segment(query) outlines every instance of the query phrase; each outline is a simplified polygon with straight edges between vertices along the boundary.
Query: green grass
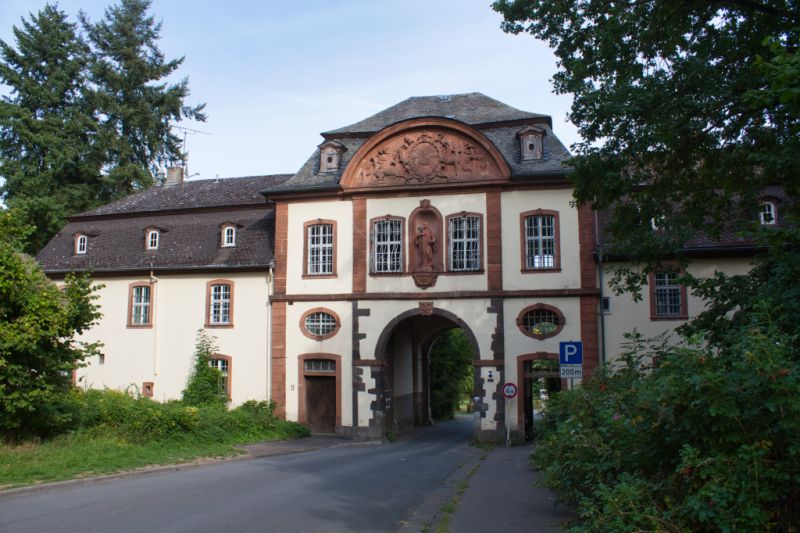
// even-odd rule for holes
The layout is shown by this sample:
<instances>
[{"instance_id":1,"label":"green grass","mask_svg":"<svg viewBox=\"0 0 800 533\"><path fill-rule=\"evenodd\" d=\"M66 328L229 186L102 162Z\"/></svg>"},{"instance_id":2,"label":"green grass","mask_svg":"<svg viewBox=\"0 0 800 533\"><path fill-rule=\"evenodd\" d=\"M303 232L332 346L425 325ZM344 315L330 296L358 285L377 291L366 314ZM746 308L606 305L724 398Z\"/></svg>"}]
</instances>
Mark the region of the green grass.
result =
<instances>
[{"instance_id":1,"label":"green grass","mask_svg":"<svg viewBox=\"0 0 800 533\"><path fill-rule=\"evenodd\" d=\"M469 471L465 477L457 484L455 493L449 501L443 504L440 509L441 517L436 527L436 533L447 533L450 529L450 524L452 517L458 507L464 493L469 486L470 480L480 465L480 462L485 459L487 453L483 453L479 460Z\"/></svg>"},{"instance_id":2,"label":"green grass","mask_svg":"<svg viewBox=\"0 0 800 533\"><path fill-rule=\"evenodd\" d=\"M236 445L268 440L276 440L308 436L308 430L297 424L276 419L268 404L255 402L230 411L218 408L188 407L177 402L162 404L145 399L130 398L120 393L96 391L82 394L75 414L76 427L71 431L51 439L13 444L0 444L0 490L22 485L107 474L154 465L182 463L200 458L233 456L237 454Z\"/></svg>"}]
</instances>

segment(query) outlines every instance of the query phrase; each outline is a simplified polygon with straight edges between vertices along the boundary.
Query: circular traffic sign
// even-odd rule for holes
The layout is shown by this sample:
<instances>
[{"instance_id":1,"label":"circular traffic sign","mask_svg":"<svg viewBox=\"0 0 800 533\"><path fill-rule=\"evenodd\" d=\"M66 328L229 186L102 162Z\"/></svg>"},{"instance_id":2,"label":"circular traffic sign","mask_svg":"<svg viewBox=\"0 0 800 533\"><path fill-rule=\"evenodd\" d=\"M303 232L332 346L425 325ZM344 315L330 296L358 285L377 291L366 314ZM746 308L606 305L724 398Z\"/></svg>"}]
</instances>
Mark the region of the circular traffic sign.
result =
<instances>
[{"instance_id":1,"label":"circular traffic sign","mask_svg":"<svg viewBox=\"0 0 800 533\"><path fill-rule=\"evenodd\" d=\"M508 399L514 398L517 394L517 386L513 383L508 382L504 384L502 388L502 393L505 398Z\"/></svg>"}]
</instances>

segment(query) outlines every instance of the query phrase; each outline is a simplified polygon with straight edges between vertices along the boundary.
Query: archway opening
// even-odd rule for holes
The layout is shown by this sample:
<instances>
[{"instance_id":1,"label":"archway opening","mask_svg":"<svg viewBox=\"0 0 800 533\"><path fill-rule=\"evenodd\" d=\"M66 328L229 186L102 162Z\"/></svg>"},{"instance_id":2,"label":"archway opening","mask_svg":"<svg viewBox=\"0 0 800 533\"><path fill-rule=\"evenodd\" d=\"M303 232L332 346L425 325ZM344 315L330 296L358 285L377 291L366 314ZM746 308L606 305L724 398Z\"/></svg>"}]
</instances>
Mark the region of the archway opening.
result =
<instances>
[{"instance_id":1,"label":"archway opening","mask_svg":"<svg viewBox=\"0 0 800 533\"><path fill-rule=\"evenodd\" d=\"M447 312L436 310L428 314L422 314L418 311L401 315L386 328L379 340L379 354L385 361L383 377L384 419L384 430L387 435L401 433L417 426L432 425L437 414L446 416L448 398L457 409L462 397L469 398L475 386L475 374L471 363L477 356L475 337L461 320ZM442 379L447 379L447 368L456 372L451 376L450 391L442 390ZM432 381L432 367L437 377ZM471 386L465 386L468 379Z\"/></svg>"}]
</instances>

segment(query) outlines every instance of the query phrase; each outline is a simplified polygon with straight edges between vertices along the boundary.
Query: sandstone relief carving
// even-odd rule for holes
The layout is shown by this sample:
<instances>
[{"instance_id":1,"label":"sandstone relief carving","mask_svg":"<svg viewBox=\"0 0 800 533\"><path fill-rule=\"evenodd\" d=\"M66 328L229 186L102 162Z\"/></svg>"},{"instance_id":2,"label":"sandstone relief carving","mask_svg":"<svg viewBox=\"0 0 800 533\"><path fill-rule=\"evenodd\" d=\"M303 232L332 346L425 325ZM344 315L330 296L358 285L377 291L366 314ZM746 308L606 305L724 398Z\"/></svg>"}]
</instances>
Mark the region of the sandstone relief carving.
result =
<instances>
[{"instance_id":1,"label":"sandstone relief carving","mask_svg":"<svg viewBox=\"0 0 800 533\"><path fill-rule=\"evenodd\" d=\"M436 208L431 206L429 200L425 199L420 201L420 206L413 211L409 218L409 235L411 244L410 251L410 269L416 285L421 288L427 288L435 285L439 274L442 270L442 254L443 248L441 239L442 229L442 217Z\"/></svg>"},{"instance_id":2,"label":"sandstone relief carving","mask_svg":"<svg viewBox=\"0 0 800 533\"><path fill-rule=\"evenodd\" d=\"M433 129L426 129L404 133L389 139L364 157L361 161L355 173L355 187L381 185L385 186L411 184L430 184L487 179L500 175L499 168L483 147L476 144L467 138L445 130Z\"/></svg>"}]
</instances>

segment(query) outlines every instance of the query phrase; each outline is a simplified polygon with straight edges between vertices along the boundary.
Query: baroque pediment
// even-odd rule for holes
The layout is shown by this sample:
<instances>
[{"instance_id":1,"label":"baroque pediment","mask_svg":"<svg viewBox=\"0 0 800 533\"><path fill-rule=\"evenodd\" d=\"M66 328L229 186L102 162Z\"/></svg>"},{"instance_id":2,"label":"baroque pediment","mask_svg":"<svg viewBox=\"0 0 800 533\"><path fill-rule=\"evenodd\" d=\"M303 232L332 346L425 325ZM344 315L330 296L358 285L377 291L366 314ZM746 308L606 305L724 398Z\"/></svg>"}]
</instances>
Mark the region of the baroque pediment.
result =
<instances>
[{"instance_id":1,"label":"baroque pediment","mask_svg":"<svg viewBox=\"0 0 800 533\"><path fill-rule=\"evenodd\" d=\"M477 182L504 179L507 174L505 163L498 164L496 149L487 139L477 139L453 128L431 126L401 130L392 135L380 138L363 147L361 157L354 157L342 181L342 185L347 188L362 188L444 184L462 182Z\"/></svg>"}]
</instances>

